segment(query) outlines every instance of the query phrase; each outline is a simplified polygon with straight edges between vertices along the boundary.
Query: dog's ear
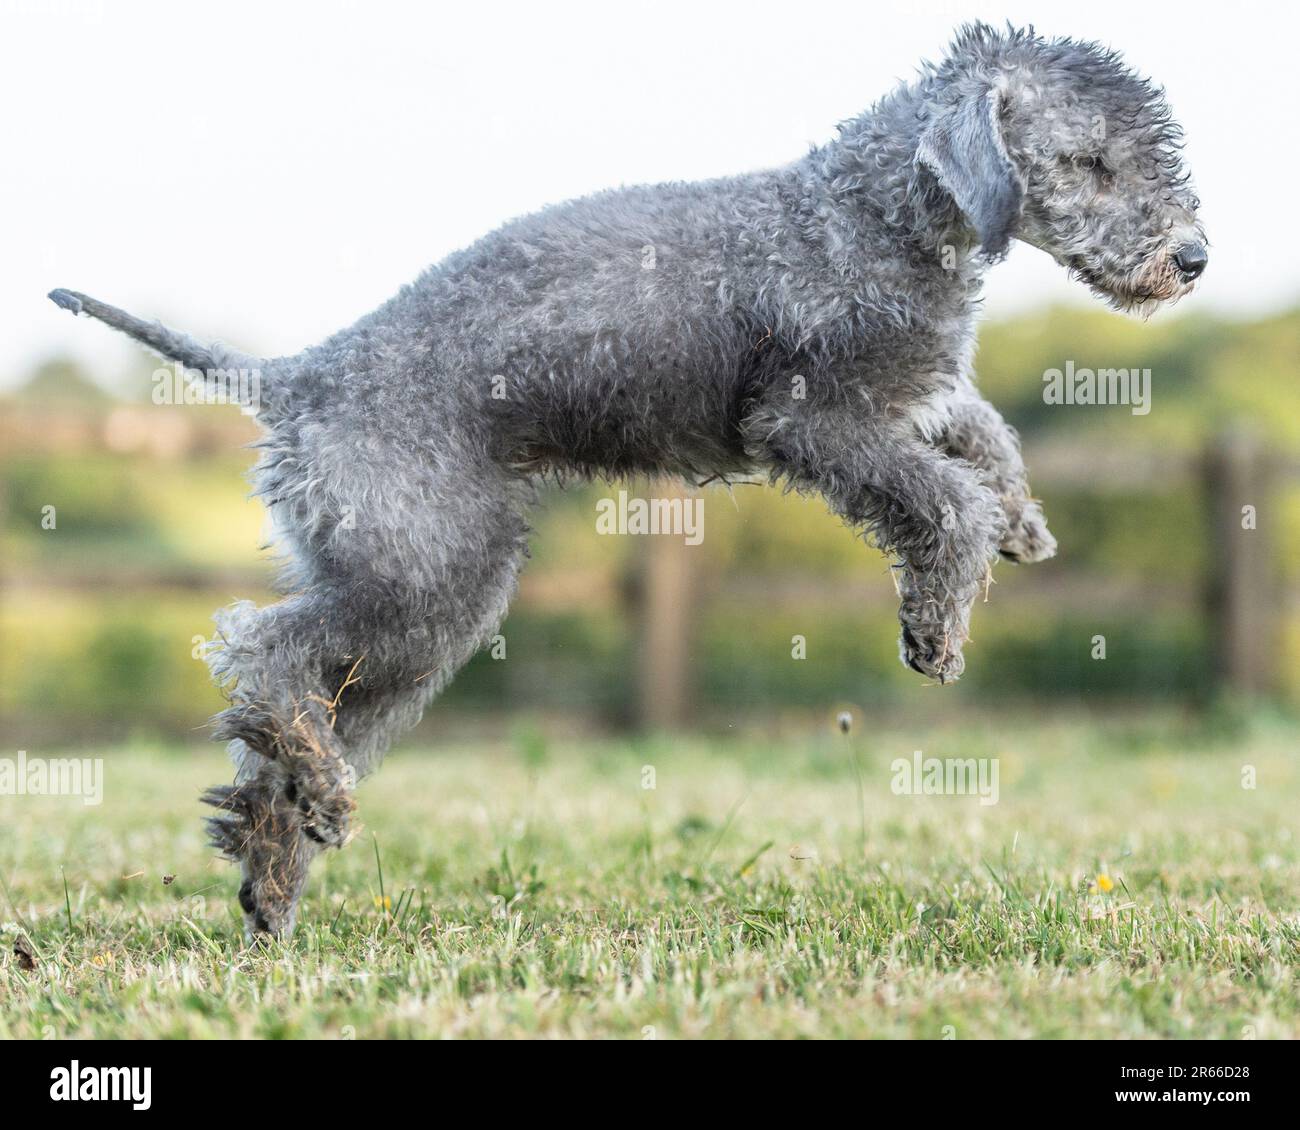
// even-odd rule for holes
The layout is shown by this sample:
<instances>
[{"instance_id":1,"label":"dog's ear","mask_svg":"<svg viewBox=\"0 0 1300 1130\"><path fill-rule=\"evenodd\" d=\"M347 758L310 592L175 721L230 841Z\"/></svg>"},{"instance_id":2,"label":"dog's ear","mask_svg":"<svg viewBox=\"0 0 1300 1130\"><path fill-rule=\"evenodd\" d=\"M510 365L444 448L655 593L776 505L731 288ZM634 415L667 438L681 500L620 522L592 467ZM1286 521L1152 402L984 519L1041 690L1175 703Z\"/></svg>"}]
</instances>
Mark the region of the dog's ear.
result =
<instances>
[{"instance_id":1,"label":"dog's ear","mask_svg":"<svg viewBox=\"0 0 1300 1130\"><path fill-rule=\"evenodd\" d=\"M1024 197L1024 185L1003 144L1000 122L1002 91L990 89L981 95L972 95L931 122L924 131L917 150L917 161L929 169L951 196L976 233L984 255L992 259L1004 255L1021 216Z\"/></svg>"}]
</instances>

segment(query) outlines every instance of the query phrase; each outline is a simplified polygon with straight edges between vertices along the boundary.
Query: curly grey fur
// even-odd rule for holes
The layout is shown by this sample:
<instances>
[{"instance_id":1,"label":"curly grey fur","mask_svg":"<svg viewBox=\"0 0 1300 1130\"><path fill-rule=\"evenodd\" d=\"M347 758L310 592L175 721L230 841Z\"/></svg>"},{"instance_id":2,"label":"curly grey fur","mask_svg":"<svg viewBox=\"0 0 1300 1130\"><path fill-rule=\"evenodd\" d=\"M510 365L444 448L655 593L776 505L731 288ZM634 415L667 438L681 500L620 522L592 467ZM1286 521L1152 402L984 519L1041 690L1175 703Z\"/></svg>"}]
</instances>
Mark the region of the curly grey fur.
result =
<instances>
[{"instance_id":1,"label":"curly grey fur","mask_svg":"<svg viewBox=\"0 0 1300 1130\"><path fill-rule=\"evenodd\" d=\"M1160 92L1099 46L978 25L961 28L946 58L841 127L837 139L785 167L716 181L612 190L515 220L437 265L358 323L298 355L263 363L259 419L267 431L255 480L290 554L289 596L266 609L242 602L222 614L213 672L232 694L220 727L240 761L239 784L213 793L216 844L246 867L241 900L254 933L288 929L311 854L343 839L351 806L345 763L365 773L493 631L505 613L526 548L526 512L539 476L671 473L698 480L759 471L798 490L812 491L898 561L904 662L943 682L960 675L971 607L998 552L1022 562L1049 557L1056 547L1030 494L1016 436L975 389L972 362L982 276L1016 237L1045 250L1116 307L1145 312L1188 291L1192 278L1175 263L1180 248L1204 245L1178 155L1179 135ZM232 357L64 290L53 294L196 368Z\"/></svg>"}]
</instances>

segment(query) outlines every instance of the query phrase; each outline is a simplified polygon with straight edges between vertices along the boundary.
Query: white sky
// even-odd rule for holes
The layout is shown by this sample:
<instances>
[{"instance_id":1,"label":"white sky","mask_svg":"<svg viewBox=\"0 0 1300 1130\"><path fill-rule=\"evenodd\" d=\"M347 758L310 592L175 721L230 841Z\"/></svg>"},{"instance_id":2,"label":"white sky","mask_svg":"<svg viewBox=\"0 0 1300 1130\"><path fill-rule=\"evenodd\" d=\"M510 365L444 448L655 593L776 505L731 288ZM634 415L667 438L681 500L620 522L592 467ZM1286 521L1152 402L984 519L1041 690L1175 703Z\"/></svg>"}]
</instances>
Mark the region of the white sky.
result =
<instances>
[{"instance_id":1,"label":"white sky","mask_svg":"<svg viewBox=\"0 0 1300 1130\"><path fill-rule=\"evenodd\" d=\"M1284 216L1298 194L1296 5L1121 2L962 3L888 0L602 3L271 3L122 0L0 0L0 385L11 384L43 357L66 351L108 376L131 362L130 346L48 304L45 291L65 285L195 333L265 354L295 351L368 311L426 266L513 216L552 202L621 183L702 178L784 163L832 134L835 122L862 110L925 57L937 57L963 18L1035 23L1041 32L1100 39L1165 85L1189 139L1188 152L1212 245L1209 271L1192 305L1251 315L1300 301L1300 258ZM1021 246L989 279L989 313L1002 314L1050 301L1091 302L1045 255Z\"/></svg>"}]
</instances>

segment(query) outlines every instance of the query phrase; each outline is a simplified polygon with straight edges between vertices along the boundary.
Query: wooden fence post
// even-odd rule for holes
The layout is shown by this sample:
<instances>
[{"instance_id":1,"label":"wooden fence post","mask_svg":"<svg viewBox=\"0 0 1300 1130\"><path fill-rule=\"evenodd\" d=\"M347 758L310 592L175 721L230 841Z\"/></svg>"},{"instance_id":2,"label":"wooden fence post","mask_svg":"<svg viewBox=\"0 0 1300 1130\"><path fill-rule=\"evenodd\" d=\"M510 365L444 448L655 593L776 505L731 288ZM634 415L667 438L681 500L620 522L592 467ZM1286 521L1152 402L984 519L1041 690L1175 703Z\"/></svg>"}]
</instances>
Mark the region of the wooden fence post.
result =
<instances>
[{"instance_id":1,"label":"wooden fence post","mask_svg":"<svg viewBox=\"0 0 1300 1130\"><path fill-rule=\"evenodd\" d=\"M662 534L645 537L636 626L639 632L640 656L637 724L643 729L678 729L688 721L690 712L691 652L694 618L695 566L700 547L686 545L682 536ZM650 490L659 499L680 499L683 507L689 504L689 497L677 481L655 480Z\"/></svg>"},{"instance_id":2,"label":"wooden fence post","mask_svg":"<svg viewBox=\"0 0 1300 1130\"><path fill-rule=\"evenodd\" d=\"M1213 437L1205 456L1205 482L1208 518L1209 581L1207 595L1208 626L1215 659L1215 677L1221 689L1243 696L1265 695L1277 689L1276 672L1283 593L1272 549L1279 513L1274 503L1275 465L1270 452L1249 432L1234 429Z\"/></svg>"}]
</instances>

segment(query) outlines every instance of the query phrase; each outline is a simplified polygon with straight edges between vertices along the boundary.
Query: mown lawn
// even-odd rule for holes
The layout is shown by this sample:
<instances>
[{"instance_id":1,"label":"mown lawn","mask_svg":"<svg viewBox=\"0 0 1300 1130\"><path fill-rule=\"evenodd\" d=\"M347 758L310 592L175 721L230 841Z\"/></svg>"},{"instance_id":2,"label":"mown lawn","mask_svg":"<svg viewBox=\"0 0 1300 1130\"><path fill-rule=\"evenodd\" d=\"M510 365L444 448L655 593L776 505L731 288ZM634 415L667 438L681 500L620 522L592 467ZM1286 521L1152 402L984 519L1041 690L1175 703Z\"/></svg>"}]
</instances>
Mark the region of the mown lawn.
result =
<instances>
[{"instance_id":1,"label":"mown lawn","mask_svg":"<svg viewBox=\"0 0 1300 1130\"><path fill-rule=\"evenodd\" d=\"M235 904L236 873L203 846L197 792L228 772L219 751L107 750L104 804L89 808L75 798L0 796L0 1037L758 1037L1299 1037L1300 728L1274 719L1213 728L1174 719L1085 724L1021 719L884 727L754 738L563 742L529 733L510 743L400 751L359 793L362 827L352 845L318 864L295 939L266 951L244 949ZM982 807L974 797L894 795L890 762L920 747L926 756L999 758L999 803ZM27 971L12 950L18 933L30 934L37 968Z\"/></svg>"}]
</instances>

